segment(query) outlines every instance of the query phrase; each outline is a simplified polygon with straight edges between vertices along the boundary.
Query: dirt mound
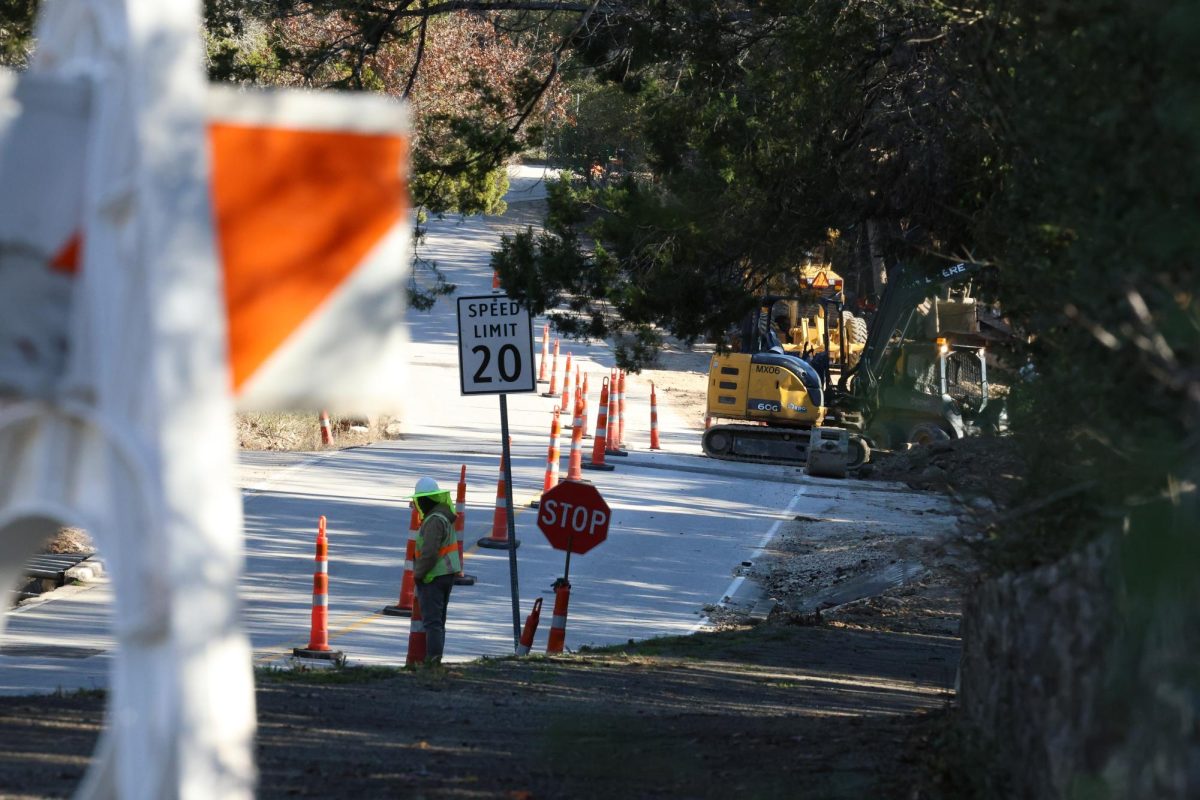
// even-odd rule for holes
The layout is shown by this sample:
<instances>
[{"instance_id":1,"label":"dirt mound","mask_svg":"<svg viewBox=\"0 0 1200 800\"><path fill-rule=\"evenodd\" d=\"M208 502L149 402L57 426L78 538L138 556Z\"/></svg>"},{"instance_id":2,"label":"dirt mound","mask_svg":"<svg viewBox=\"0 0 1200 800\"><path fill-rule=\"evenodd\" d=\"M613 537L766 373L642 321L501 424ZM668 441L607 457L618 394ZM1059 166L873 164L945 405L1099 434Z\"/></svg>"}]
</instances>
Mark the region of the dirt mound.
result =
<instances>
[{"instance_id":1,"label":"dirt mound","mask_svg":"<svg viewBox=\"0 0 1200 800\"><path fill-rule=\"evenodd\" d=\"M991 437L944 441L916 447L906 451L884 452L873 455L873 460L860 476L868 479L900 482L916 489L944 491L966 497L985 497L1002 506L1011 503L1026 476L1026 466L1013 439L1006 437Z\"/></svg>"},{"instance_id":2,"label":"dirt mound","mask_svg":"<svg viewBox=\"0 0 1200 800\"><path fill-rule=\"evenodd\" d=\"M41 552L47 554L78 553L90 553L95 551L95 546L87 532L80 528L64 527L42 547Z\"/></svg>"}]
</instances>

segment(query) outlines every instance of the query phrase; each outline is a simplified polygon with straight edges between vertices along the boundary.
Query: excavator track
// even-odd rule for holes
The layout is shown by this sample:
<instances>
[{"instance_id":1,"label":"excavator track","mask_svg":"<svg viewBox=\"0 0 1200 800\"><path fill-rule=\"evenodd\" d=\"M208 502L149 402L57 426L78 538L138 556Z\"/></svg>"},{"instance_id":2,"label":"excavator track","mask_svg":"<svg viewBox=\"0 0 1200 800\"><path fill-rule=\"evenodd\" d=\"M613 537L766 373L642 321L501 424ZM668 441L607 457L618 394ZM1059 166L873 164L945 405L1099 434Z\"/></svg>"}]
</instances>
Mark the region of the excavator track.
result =
<instances>
[{"instance_id":1,"label":"excavator track","mask_svg":"<svg viewBox=\"0 0 1200 800\"><path fill-rule=\"evenodd\" d=\"M714 426L707 430L702 439L702 449L707 456L722 460L804 467L807 462L811 433L807 429L728 424ZM850 461L846 468L851 469L859 467L869 458L869 449L865 442L855 434L850 435Z\"/></svg>"}]
</instances>

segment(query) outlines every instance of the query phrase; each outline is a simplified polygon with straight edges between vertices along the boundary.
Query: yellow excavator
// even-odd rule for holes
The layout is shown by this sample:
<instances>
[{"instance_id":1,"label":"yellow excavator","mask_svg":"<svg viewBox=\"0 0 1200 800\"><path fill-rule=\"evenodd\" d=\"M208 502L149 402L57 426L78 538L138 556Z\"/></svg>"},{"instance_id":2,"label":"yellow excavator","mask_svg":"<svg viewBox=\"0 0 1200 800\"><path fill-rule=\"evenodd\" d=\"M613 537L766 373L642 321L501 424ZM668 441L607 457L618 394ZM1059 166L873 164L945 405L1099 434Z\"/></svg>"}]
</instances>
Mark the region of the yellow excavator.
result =
<instances>
[{"instance_id":1,"label":"yellow excavator","mask_svg":"<svg viewBox=\"0 0 1200 800\"><path fill-rule=\"evenodd\" d=\"M826 418L825 387L829 379L828 353L842 351L842 342L847 342L846 353L862 349L851 347L844 315L828 313L840 303L821 301L819 314L809 316L814 325L796 325L796 309L811 303L812 298L766 296L743 322L741 333L735 338L737 352L715 354L710 364L706 412L709 419L744 420L750 424L716 424L707 429L701 442L705 454L719 459L804 466L808 461L813 429L820 429ZM845 469L853 469L868 460L870 448L860 436L850 436L846 444ZM813 330L820 334L820 357L813 357L818 340L811 338Z\"/></svg>"},{"instance_id":2,"label":"yellow excavator","mask_svg":"<svg viewBox=\"0 0 1200 800\"><path fill-rule=\"evenodd\" d=\"M920 443L924 438L958 438L986 424L988 413L986 367L982 347L957 346L942 337L937 311L951 305L929 300L943 287L969 280L981 265L957 264L932 275L897 268L864 335L865 321L846 312L840 292L817 298L820 314L808 316L812 325L796 325L795 308L812 308L812 298L765 296L744 320L732 352L715 354L710 363L706 413L711 422L701 440L705 454L718 459L802 466L812 474L842 475L869 460L872 439L892 448L903 442ZM977 399L973 405L957 395L958 365L947 358L962 355L974 369ZM911 364L930 359L937 380L911 381ZM813 455L821 455L820 469L814 469Z\"/></svg>"}]
</instances>

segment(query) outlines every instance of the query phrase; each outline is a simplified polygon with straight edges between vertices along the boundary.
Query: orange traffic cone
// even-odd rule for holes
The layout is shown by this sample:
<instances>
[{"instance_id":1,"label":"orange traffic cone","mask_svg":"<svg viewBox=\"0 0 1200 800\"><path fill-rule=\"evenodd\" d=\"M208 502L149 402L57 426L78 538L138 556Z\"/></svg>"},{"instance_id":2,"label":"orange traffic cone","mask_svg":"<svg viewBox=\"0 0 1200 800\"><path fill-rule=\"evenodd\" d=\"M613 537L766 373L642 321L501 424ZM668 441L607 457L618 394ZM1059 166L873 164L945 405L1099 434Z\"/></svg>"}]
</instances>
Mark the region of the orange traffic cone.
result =
<instances>
[{"instance_id":1,"label":"orange traffic cone","mask_svg":"<svg viewBox=\"0 0 1200 800\"><path fill-rule=\"evenodd\" d=\"M492 530L489 536L480 538L477 542L477 546L492 549L507 549L509 545L506 493L507 476L504 467L503 457L501 457L500 468L497 484L496 497L493 516ZM514 540L513 547L518 547L520 543Z\"/></svg>"},{"instance_id":2,"label":"orange traffic cone","mask_svg":"<svg viewBox=\"0 0 1200 800\"><path fill-rule=\"evenodd\" d=\"M560 404L560 408L564 409L573 408L573 406L569 405L571 400L569 390L569 386L571 378L571 372L572 354L568 351L567 356L566 365L563 378L563 386Z\"/></svg>"},{"instance_id":3,"label":"orange traffic cone","mask_svg":"<svg viewBox=\"0 0 1200 800\"><path fill-rule=\"evenodd\" d=\"M333 443L334 439L329 415L327 411L322 410L319 416L319 420L321 439L322 445L329 445Z\"/></svg>"},{"instance_id":4,"label":"orange traffic cone","mask_svg":"<svg viewBox=\"0 0 1200 800\"><path fill-rule=\"evenodd\" d=\"M318 522L312 601L310 639L306 648L293 648L293 654L300 657L339 660L344 656L341 651L333 650L328 643L328 569L326 523L326 516L320 516Z\"/></svg>"},{"instance_id":5,"label":"orange traffic cone","mask_svg":"<svg viewBox=\"0 0 1200 800\"><path fill-rule=\"evenodd\" d=\"M583 481L582 471L582 451L583 425L581 417L582 413L582 402L577 396L575 405L568 473L566 479L570 481Z\"/></svg>"},{"instance_id":6,"label":"orange traffic cone","mask_svg":"<svg viewBox=\"0 0 1200 800\"><path fill-rule=\"evenodd\" d=\"M607 414L606 454L610 456L628 456L627 452L622 449L617 439L618 433L617 427L619 404L619 390L618 371L614 368L611 372L609 383L609 400Z\"/></svg>"},{"instance_id":7,"label":"orange traffic cone","mask_svg":"<svg viewBox=\"0 0 1200 800\"><path fill-rule=\"evenodd\" d=\"M455 527L460 563L460 569L454 580L455 585L472 585L476 584L476 578L465 573L464 540L466 505L466 465L461 465L460 480L457 487L455 510L456 514Z\"/></svg>"},{"instance_id":8,"label":"orange traffic cone","mask_svg":"<svg viewBox=\"0 0 1200 800\"><path fill-rule=\"evenodd\" d=\"M604 459L607 446L607 428L609 397L609 381L606 377L603 383L600 397L595 436L590 462L582 466L588 469L610 471L614 469L613 465L606 464Z\"/></svg>"},{"instance_id":9,"label":"orange traffic cone","mask_svg":"<svg viewBox=\"0 0 1200 800\"><path fill-rule=\"evenodd\" d=\"M658 450L662 449L660 444L658 422L658 416L656 394L654 383L651 381L650 412L651 417L650 426L650 450Z\"/></svg>"},{"instance_id":10,"label":"orange traffic cone","mask_svg":"<svg viewBox=\"0 0 1200 800\"><path fill-rule=\"evenodd\" d=\"M546 652L548 654L557 654L563 652L565 641L565 633L570 591L570 584L564 579L558 579L553 586L555 593L555 602Z\"/></svg>"},{"instance_id":11,"label":"orange traffic cone","mask_svg":"<svg viewBox=\"0 0 1200 800\"><path fill-rule=\"evenodd\" d=\"M556 406L553 412L551 425L550 440L547 457L547 462L543 486L543 494L548 491L559 483L560 455L560 433L561 429L560 420L560 408ZM536 500L529 505L536 507L540 505L540 501Z\"/></svg>"},{"instance_id":12,"label":"orange traffic cone","mask_svg":"<svg viewBox=\"0 0 1200 800\"><path fill-rule=\"evenodd\" d=\"M625 371L620 371L618 377L618 392L617 415L616 434L617 446L619 450L624 450L625 442L624 438L625 430L626 377Z\"/></svg>"},{"instance_id":13,"label":"orange traffic cone","mask_svg":"<svg viewBox=\"0 0 1200 800\"><path fill-rule=\"evenodd\" d=\"M499 290L501 287L498 271L495 270L493 271L492 288L493 291Z\"/></svg>"},{"instance_id":14,"label":"orange traffic cone","mask_svg":"<svg viewBox=\"0 0 1200 800\"><path fill-rule=\"evenodd\" d=\"M405 560L398 602L394 605L384 607L382 611L385 615L400 616L410 616L413 605L415 586L413 568L415 559L416 535L420 527L420 516L415 505L410 502L410 525L407 542Z\"/></svg>"},{"instance_id":15,"label":"orange traffic cone","mask_svg":"<svg viewBox=\"0 0 1200 800\"><path fill-rule=\"evenodd\" d=\"M540 612L543 601L543 598L539 597L535 601L531 612L526 621L521 634L516 652L517 655L528 655L532 647L533 642L540 619Z\"/></svg>"},{"instance_id":16,"label":"orange traffic cone","mask_svg":"<svg viewBox=\"0 0 1200 800\"><path fill-rule=\"evenodd\" d=\"M547 364L549 353L549 325L545 323L543 327L542 348L541 359L537 382L542 383L547 382Z\"/></svg>"},{"instance_id":17,"label":"orange traffic cone","mask_svg":"<svg viewBox=\"0 0 1200 800\"><path fill-rule=\"evenodd\" d=\"M555 338L553 349L553 359L551 363L551 371L548 390L541 395L544 397L556 397L558 393L557 375L558 359L560 348L560 340Z\"/></svg>"},{"instance_id":18,"label":"orange traffic cone","mask_svg":"<svg viewBox=\"0 0 1200 800\"><path fill-rule=\"evenodd\" d=\"M424 630L423 619L421 615L419 599L415 599L413 604L410 625L410 630L405 667L418 663L424 663L426 655L426 635Z\"/></svg>"},{"instance_id":19,"label":"orange traffic cone","mask_svg":"<svg viewBox=\"0 0 1200 800\"><path fill-rule=\"evenodd\" d=\"M584 373L581 392L582 392L583 409L581 416L584 430L583 434L585 440L593 437L588 432L588 376Z\"/></svg>"}]
</instances>

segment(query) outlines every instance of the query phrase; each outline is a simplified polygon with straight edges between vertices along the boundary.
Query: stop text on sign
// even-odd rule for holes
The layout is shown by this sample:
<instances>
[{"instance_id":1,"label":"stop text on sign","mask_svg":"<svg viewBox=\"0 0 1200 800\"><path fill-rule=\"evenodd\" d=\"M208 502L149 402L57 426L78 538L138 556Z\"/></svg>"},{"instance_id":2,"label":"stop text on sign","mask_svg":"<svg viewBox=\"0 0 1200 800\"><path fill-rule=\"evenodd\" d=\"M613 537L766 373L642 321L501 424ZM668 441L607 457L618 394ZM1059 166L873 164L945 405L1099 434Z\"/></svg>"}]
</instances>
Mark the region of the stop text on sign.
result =
<instances>
[{"instance_id":1,"label":"stop text on sign","mask_svg":"<svg viewBox=\"0 0 1200 800\"><path fill-rule=\"evenodd\" d=\"M553 499L544 499L539 508L539 522L547 526L552 526L585 535L594 535L601 530L606 531L609 515L606 509L591 508Z\"/></svg>"},{"instance_id":2,"label":"stop text on sign","mask_svg":"<svg viewBox=\"0 0 1200 800\"><path fill-rule=\"evenodd\" d=\"M458 297L458 322L460 361L460 383L463 395L531 392L536 390L536 376L534 370L532 326L530 316L520 304L504 295L496 294L487 296Z\"/></svg>"}]
</instances>

